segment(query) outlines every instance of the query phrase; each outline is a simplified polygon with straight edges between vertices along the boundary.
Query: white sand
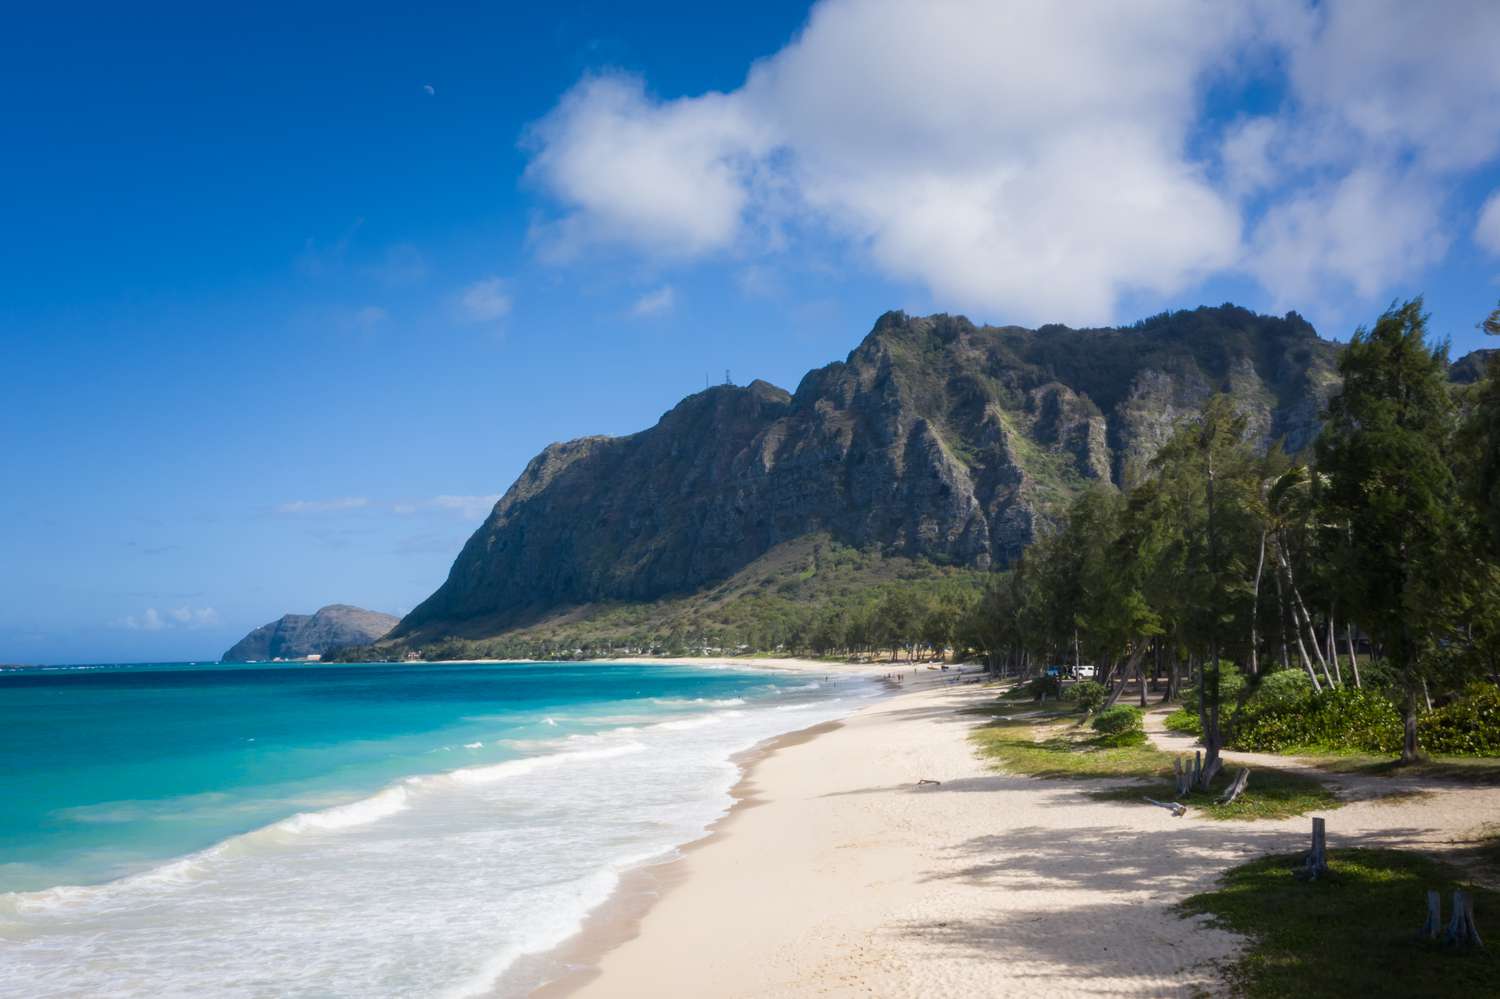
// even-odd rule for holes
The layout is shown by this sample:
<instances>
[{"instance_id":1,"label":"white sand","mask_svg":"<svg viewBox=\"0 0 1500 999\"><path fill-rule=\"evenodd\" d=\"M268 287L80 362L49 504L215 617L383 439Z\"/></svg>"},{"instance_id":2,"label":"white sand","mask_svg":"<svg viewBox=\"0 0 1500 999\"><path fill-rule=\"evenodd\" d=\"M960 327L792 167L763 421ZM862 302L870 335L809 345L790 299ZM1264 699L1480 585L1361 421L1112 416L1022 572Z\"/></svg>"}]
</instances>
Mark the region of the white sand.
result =
<instances>
[{"instance_id":1,"label":"white sand","mask_svg":"<svg viewBox=\"0 0 1500 999\"><path fill-rule=\"evenodd\" d=\"M1187 996L1217 989L1213 962L1235 953L1237 938L1176 915L1170 907L1188 894L1211 887L1219 871L1261 853L1302 849L1310 821L1216 822L1193 815L1180 819L1146 804L1093 801L1084 793L1098 782L1043 781L994 773L976 757L966 734L977 719L959 709L993 697L993 690L936 683L944 674L927 673L924 686L864 710L833 731L779 749L756 764L748 784L754 799L734 812L711 839L653 878L667 890L641 917L597 936L611 945L580 994L599 997L886 996ZM1500 812L1500 790L1451 788L1399 804L1366 799L1328 813L1330 846L1417 845L1436 850ZM921 778L939 779L942 787L914 787Z\"/></svg>"}]
</instances>

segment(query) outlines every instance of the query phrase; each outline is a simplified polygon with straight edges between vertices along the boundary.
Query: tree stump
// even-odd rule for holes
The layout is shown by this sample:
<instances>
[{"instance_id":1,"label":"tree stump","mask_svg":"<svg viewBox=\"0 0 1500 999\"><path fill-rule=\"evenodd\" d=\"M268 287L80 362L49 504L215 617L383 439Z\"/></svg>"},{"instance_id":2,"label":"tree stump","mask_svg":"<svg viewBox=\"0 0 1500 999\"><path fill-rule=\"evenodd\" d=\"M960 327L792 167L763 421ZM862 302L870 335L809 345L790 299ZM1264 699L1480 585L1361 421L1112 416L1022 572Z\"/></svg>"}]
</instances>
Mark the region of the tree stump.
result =
<instances>
[{"instance_id":1,"label":"tree stump","mask_svg":"<svg viewBox=\"0 0 1500 999\"><path fill-rule=\"evenodd\" d=\"M1312 848L1303 865L1295 871L1296 876L1304 880L1314 880L1328 873L1326 857L1326 833L1325 820L1319 817L1312 819Z\"/></svg>"},{"instance_id":2,"label":"tree stump","mask_svg":"<svg viewBox=\"0 0 1500 999\"><path fill-rule=\"evenodd\" d=\"M1460 889L1455 889L1452 896L1453 914L1443 939L1446 945L1457 947L1473 946L1482 948L1483 944L1474 923L1473 912L1473 897L1470 892Z\"/></svg>"},{"instance_id":3,"label":"tree stump","mask_svg":"<svg viewBox=\"0 0 1500 999\"><path fill-rule=\"evenodd\" d=\"M1180 756L1174 758L1174 775L1177 798L1181 798L1191 790L1192 782L1192 774L1190 769L1184 762L1184 758Z\"/></svg>"},{"instance_id":4,"label":"tree stump","mask_svg":"<svg viewBox=\"0 0 1500 999\"><path fill-rule=\"evenodd\" d=\"M1418 934L1418 939L1431 940L1436 940L1442 930L1440 893L1436 890L1427 890L1427 918Z\"/></svg>"},{"instance_id":5,"label":"tree stump","mask_svg":"<svg viewBox=\"0 0 1500 999\"><path fill-rule=\"evenodd\" d=\"M1217 802L1221 805L1232 804L1243 792L1248 782L1250 772L1248 768L1242 768L1236 776L1234 780Z\"/></svg>"}]
</instances>

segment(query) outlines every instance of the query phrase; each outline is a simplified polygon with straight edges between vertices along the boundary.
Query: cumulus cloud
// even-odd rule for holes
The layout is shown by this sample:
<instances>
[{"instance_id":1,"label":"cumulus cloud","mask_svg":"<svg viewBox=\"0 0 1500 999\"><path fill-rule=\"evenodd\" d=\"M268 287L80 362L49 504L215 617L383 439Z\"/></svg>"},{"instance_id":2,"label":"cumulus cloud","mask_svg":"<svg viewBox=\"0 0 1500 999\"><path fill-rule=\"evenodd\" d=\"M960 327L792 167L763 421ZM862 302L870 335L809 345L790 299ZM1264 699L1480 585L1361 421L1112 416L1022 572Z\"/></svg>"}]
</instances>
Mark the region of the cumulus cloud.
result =
<instances>
[{"instance_id":1,"label":"cumulus cloud","mask_svg":"<svg viewBox=\"0 0 1500 999\"><path fill-rule=\"evenodd\" d=\"M475 282L467 287L462 293L459 299L459 306L462 317L469 321L480 323L499 321L511 311L512 300L506 290L505 282L500 277L489 277Z\"/></svg>"},{"instance_id":2,"label":"cumulus cloud","mask_svg":"<svg viewBox=\"0 0 1500 999\"><path fill-rule=\"evenodd\" d=\"M629 311L631 316L639 318L647 318L661 315L671 312L675 306L675 291L672 286L668 285L645 294L634 302Z\"/></svg>"},{"instance_id":3,"label":"cumulus cloud","mask_svg":"<svg viewBox=\"0 0 1500 999\"><path fill-rule=\"evenodd\" d=\"M659 98L637 76L587 75L526 133L527 178L559 207L533 234L543 256L566 260L593 246L618 246L667 260L765 255L796 239L833 239L893 278L924 284L947 307L981 310L1020 320L1107 321L1124 293L1179 291L1210 275L1238 272L1305 294L1331 286L1368 296L1438 260L1448 245L1452 178L1500 156L1500 65L1488 50L1500 32L1500 5L1476 0L1417 5L1395 0L1263 0L1239 6L1192 0L1058 4L1041 0L823 0L793 42L747 69L745 84L730 92ZM1261 116L1224 122L1208 115L1208 88L1266 83L1286 97Z\"/></svg>"},{"instance_id":4,"label":"cumulus cloud","mask_svg":"<svg viewBox=\"0 0 1500 999\"><path fill-rule=\"evenodd\" d=\"M365 497L343 497L325 500L295 500L277 505L274 511L280 514L301 514L345 511L367 507L371 501Z\"/></svg>"},{"instance_id":5,"label":"cumulus cloud","mask_svg":"<svg viewBox=\"0 0 1500 999\"><path fill-rule=\"evenodd\" d=\"M161 631L175 628L196 629L219 626L220 617L213 607L193 608L185 605L160 611L154 607L148 607L139 615L129 615L119 623L128 630L151 631Z\"/></svg>"}]
</instances>

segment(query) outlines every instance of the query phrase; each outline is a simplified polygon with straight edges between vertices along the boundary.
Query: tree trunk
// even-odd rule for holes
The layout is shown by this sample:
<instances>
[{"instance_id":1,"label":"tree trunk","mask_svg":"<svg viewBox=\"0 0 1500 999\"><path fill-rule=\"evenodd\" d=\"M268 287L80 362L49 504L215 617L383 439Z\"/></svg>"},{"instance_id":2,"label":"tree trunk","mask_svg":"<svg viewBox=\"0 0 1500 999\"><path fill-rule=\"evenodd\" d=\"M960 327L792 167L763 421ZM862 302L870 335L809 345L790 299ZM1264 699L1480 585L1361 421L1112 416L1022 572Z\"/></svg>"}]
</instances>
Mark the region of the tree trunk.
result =
<instances>
[{"instance_id":1,"label":"tree trunk","mask_svg":"<svg viewBox=\"0 0 1500 999\"><path fill-rule=\"evenodd\" d=\"M1141 661L1137 663L1136 674L1139 684L1139 706L1143 709L1148 706L1147 697L1147 684L1145 675L1144 656ZM1144 653L1145 649L1145 642L1141 651Z\"/></svg>"},{"instance_id":2,"label":"tree trunk","mask_svg":"<svg viewBox=\"0 0 1500 999\"><path fill-rule=\"evenodd\" d=\"M1406 763L1412 763L1418 759L1417 716L1416 689L1409 684L1404 709L1404 733L1401 760Z\"/></svg>"},{"instance_id":3,"label":"tree trunk","mask_svg":"<svg viewBox=\"0 0 1500 999\"><path fill-rule=\"evenodd\" d=\"M1322 671L1329 687L1333 687L1333 680L1319 645L1315 628L1295 582L1295 578L1283 544L1278 546L1278 557L1287 581L1288 588L1292 597L1293 620L1300 650L1302 646L1302 630L1305 625L1313 652L1319 667Z\"/></svg>"},{"instance_id":4,"label":"tree trunk","mask_svg":"<svg viewBox=\"0 0 1500 999\"><path fill-rule=\"evenodd\" d=\"M1356 688L1360 688L1362 685L1358 667L1357 657L1352 635L1352 625L1346 620L1345 634L1347 651Z\"/></svg>"},{"instance_id":5,"label":"tree trunk","mask_svg":"<svg viewBox=\"0 0 1500 999\"><path fill-rule=\"evenodd\" d=\"M1258 622L1259 595L1265 559L1267 532L1263 528L1260 538L1259 554L1254 583L1252 604L1250 646L1249 654L1250 660L1250 671L1252 675L1258 674L1258 653L1259 645Z\"/></svg>"},{"instance_id":6,"label":"tree trunk","mask_svg":"<svg viewBox=\"0 0 1500 999\"><path fill-rule=\"evenodd\" d=\"M1327 621L1326 638L1329 658L1333 667L1335 680L1340 687L1344 686L1343 682L1340 664L1337 651L1337 645L1333 614L1331 610Z\"/></svg>"},{"instance_id":7,"label":"tree trunk","mask_svg":"<svg viewBox=\"0 0 1500 999\"><path fill-rule=\"evenodd\" d=\"M1101 710L1106 709L1113 706L1122 694L1129 679L1133 672L1138 672L1140 661L1144 654L1146 647L1146 643L1138 641L1123 669L1119 669L1119 685L1113 688Z\"/></svg>"}]
</instances>

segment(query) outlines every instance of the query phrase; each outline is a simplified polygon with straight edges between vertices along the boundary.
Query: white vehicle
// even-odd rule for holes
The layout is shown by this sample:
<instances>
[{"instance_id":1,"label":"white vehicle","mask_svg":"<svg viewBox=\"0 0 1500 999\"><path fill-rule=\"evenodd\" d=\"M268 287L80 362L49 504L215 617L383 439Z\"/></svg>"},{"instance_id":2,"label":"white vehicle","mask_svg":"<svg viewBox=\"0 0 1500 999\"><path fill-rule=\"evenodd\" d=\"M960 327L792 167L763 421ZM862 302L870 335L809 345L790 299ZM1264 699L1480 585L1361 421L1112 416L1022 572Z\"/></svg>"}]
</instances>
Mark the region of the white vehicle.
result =
<instances>
[{"instance_id":1,"label":"white vehicle","mask_svg":"<svg viewBox=\"0 0 1500 999\"><path fill-rule=\"evenodd\" d=\"M1096 668L1092 665L1088 665L1080 664L1077 668L1076 673L1078 679L1089 679L1094 677L1096 673Z\"/></svg>"}]
</instances>

